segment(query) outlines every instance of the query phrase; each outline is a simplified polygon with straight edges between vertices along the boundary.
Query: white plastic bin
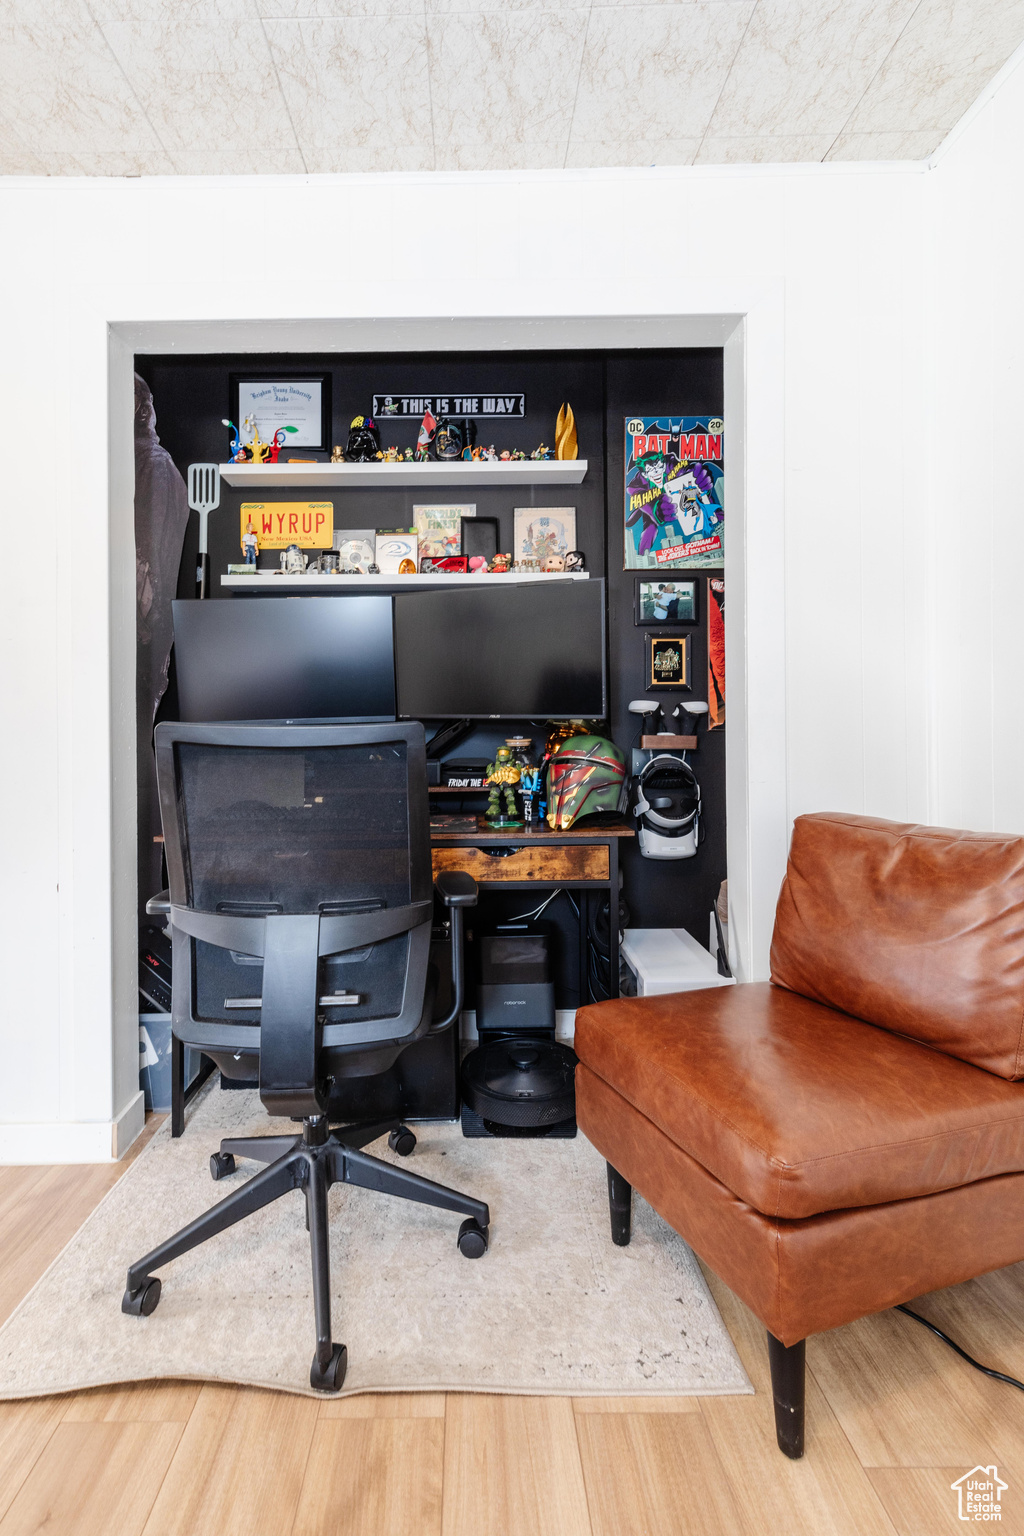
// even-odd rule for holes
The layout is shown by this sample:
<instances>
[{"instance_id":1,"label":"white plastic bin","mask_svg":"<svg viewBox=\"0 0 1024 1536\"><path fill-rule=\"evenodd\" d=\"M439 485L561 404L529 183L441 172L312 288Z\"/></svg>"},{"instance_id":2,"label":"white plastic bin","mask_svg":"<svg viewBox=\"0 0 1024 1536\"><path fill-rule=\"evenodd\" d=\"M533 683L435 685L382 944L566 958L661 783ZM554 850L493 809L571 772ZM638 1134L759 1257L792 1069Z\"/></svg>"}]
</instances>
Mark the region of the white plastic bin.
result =
<instances>
[{"instance_id":1,"label":"white plastic bin","mask_svg":"<svg viewBox=\"0 0 1024 1536\"><path fill-rule=\"evenodd\" d=\"M735 978L719 976L716 959L683 928L661 928L657 929L629 929L625 931L621 947L622 956L636 980L636 996L650 996L732 985Z\"/></svg>"},{"instance_id":2,"label":"white plastic bin","mask_svg":"<svg viewBox=\"0 0 1024 1536\"><path fill-rule=\"evenodd\" d=\"M139 1013L140 1069L140 1085L144 1091L146 1112L157 1111L167 1112L171 1106L171 1015L167 1013ZM201 1052L187 1047L185 1055L186 1084L190 1085L198 1072L201 1064Z\"/></svg>"}]
</instances>

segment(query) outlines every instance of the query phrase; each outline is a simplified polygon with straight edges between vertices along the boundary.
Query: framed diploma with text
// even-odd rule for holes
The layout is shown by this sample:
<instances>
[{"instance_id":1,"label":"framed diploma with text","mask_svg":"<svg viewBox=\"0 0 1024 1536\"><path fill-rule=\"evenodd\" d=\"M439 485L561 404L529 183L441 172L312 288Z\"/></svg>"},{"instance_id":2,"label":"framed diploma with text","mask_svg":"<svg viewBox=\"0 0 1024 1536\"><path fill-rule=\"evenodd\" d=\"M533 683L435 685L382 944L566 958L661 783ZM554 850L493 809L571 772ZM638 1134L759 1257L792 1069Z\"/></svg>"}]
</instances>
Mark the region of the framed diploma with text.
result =
<instances>
[{"instance_id":1,"label":"framed diploma with text","mask_svg":"<svg viewBox=\"0 0 1024 1536\"><path fill-rule=\"evenodd\" d=\"M331 404L331 375L327 373L283 373L265 374L255 372L230 374L231 406L230 419L237 423L243 444L253 441L253 421L263 442L273 442L275 432L287 428L286 445L288 450L300 449L317 452L329 452L332 425Z\"/></svg>"}]
</instances>

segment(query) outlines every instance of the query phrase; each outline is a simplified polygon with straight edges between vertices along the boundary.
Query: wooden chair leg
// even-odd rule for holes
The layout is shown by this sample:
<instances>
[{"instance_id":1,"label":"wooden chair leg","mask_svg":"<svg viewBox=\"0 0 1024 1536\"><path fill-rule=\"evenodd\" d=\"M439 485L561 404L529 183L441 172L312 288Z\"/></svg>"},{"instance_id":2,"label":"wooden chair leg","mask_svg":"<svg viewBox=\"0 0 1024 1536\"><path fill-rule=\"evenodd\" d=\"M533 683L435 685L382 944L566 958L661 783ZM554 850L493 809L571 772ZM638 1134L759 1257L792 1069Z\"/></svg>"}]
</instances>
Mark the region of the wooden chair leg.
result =
<instances>
[{"instance_id":1,"label":"wooden chair leg","mask_svg":"<svg viewBox=\"0 0 1024 1536\"><path fill-rule=\"evenodd\" d=\"M612 1241L619 1246L629 1245L631 1233L631 1205L632 1187L608 1162L607 1172Z\"/></svg>"},{"instance_id":2,"label":"wooden chair leg","mask_svg":"<svg viewBox=\"0 0 1024 1536\"><path fill-rule=\"evenodd\" d=\"M799 1459L804 1453L805 1385L805 1340L788 1347L769 1332L767 1336L777 1438L780 1450L790 1459Z\"/></svg>"}]
</instances>

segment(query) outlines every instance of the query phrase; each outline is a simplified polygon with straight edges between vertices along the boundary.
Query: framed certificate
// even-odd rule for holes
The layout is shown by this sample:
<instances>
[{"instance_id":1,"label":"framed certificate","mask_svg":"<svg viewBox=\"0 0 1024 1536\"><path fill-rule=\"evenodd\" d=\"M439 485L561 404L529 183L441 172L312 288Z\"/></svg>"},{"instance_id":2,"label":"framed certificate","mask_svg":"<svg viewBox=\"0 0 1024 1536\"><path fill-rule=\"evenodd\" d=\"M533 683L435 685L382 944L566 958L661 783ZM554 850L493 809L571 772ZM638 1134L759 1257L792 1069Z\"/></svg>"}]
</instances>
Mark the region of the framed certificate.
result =
<instances>
[{"instance_id":1,"label":"framed certificate","mask_svg":"<svg viewBox=\"0 0 1024 1536\"><path fill-rule=\"evenodd\" d=\"M234 373L230 375L231 405L230 419L237 423L243 444L252 441L252 426L246 424L246 418L254 418L261 440L271 443L277 431L283 428L295 428L286 437L286 448L329 452L332 422L331 405L331 377L330 373L288 374Z\"/></svg>"}]
</instances>

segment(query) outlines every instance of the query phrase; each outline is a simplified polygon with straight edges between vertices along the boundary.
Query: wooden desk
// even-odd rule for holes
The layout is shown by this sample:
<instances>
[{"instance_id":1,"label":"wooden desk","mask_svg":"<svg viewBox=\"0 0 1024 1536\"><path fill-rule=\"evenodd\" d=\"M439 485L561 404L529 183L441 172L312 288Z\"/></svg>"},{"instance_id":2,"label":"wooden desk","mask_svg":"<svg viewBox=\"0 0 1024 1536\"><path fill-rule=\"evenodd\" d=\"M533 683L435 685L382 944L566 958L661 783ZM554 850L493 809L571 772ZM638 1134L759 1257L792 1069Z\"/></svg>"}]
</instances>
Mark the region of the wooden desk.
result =
<instances>
[{"instance_id":1,"label":"wooden desk","mask_svg":"<svg viewBox=\"0 0 1024 1536\"><path fill-rule=\"evenodd\" d=\"M511 890L524 890L534 886L561 886L583 893L580 903L580 1006L588 996L587 951L588 891L600 890L609 894L609 951L611 995L618 997L619 949L617 912L619 888L619 839L636 836L634 825L623 817L586 819L568 831L552 831L546 823L534 824L536 830L494 827L483 817L476 817L474 829L452 831L443 827L431 829L433 875L443 870L462 870L472 875L481 886Z\"/></svg>"}]
</instances>

